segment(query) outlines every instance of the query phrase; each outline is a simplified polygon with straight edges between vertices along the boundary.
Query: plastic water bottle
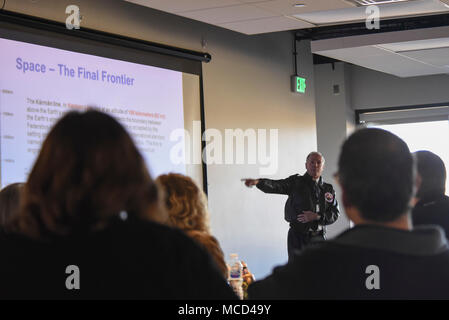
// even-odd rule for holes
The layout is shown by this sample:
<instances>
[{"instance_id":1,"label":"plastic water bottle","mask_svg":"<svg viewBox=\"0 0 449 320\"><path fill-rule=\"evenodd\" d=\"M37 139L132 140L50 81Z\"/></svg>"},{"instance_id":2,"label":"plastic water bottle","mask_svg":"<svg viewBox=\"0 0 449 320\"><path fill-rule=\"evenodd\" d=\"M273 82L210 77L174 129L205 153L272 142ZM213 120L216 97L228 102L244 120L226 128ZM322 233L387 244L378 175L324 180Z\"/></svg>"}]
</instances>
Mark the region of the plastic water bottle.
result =
<instances>
[{"instance_id":1,"label":"plastic water bottle","mask_svg":"<svg viewBox=\"0 0 449 320\"><path fill-rule=\"evenodd\" d=\"M243 281L242 273L243 271L243 267L238 257L238 254L234 253L232 253L231 255L230 253L229 270L229 275L228 280L230 285L233 289L237 296L241 299L243 299L243 287L242 289Z\"/></svg>"}]
</instances>

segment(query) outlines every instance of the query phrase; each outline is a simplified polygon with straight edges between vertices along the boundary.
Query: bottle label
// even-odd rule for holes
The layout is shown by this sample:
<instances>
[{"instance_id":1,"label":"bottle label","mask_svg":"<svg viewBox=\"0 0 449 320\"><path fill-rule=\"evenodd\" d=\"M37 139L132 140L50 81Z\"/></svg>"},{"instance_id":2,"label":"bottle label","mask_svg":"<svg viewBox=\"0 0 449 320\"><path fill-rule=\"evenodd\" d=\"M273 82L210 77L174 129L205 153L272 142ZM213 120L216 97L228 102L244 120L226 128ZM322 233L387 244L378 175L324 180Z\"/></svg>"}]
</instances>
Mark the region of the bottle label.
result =
<instances>
[{"instance_id":1,"label":"bottle label","mask_svg":"<svg viewBox=\"0 0 449 320\"><path fill-rule=\"evenodd\" d=\"M241 279L242 273L241 275L241 270L238 264L236 264L231 268L230 273L230 278L233 279Z\"/></svg>"},{"instance_id":2,"label":"bottle label","mask_svg":"<svg viewBox=\"0 0 449 320\"><path fill-rule=\"evenodd\" d=\"M234 280L238 280L242 279L242 265L236 256L231 255L230 267L229 274L229 278Z\"/></svg>"}]
</instances>

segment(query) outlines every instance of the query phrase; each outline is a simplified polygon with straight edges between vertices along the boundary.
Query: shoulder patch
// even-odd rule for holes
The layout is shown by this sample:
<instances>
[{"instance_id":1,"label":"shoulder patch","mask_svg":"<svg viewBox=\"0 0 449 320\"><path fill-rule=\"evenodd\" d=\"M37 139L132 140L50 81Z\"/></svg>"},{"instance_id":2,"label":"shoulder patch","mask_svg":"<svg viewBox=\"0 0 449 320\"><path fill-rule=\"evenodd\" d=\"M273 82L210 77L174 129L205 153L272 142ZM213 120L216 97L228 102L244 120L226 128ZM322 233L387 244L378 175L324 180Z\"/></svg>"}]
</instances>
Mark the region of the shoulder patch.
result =
<instances>
[{"instance_id":1,"label":"shoulder patch","mask_svg":"<svg viewBox=\"0 0 449 320\"><path fill-rule=\"evenodd\" d=\"M330 192L326 192L325 194L325 198L326 202L332 203L334 199L334 197L332 193Z\"/></svg>"}]
</instances>

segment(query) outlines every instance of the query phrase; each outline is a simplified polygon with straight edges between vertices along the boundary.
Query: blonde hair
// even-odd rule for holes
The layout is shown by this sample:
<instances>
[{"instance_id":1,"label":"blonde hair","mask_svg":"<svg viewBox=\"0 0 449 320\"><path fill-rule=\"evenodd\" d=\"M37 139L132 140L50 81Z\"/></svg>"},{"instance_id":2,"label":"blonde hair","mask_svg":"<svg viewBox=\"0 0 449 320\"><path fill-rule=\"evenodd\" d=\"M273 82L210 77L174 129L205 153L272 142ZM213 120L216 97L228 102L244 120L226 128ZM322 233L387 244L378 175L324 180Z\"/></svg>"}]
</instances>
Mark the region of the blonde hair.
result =
<instances>
[{"instance_id":1,"label":"blonde hair","mask_svg":"<svg viewBox=\"0 0 449 320\"><path fill-rule=\"evenodd\" d=\"M216 264L223 277L227 279L227 267L224 259L224 255L217 239L210 234L209 223L209 213L207 209L207 200L204 193L195 183L191 178L180 174L171 173L159 176L155 181L159 188L165 199L166 210L168 214L168 225L181 229L190 237L207 250Z\"/></svg>"},{"instance_id":2,"label":"blonde hair","mask_svg":"<svg viewBox=\"0 0 449 320\"><path fill-rule=\"evenodd\" d=\"M209 233L209 214L207 208L207 202L205 194L202 191L191 178L180 174L171 173L159 176L156 180L156 182L163 190L165 194L165 203L168 214L168 224L186 231L195 230Z\"/></svg>"}]
</instances>

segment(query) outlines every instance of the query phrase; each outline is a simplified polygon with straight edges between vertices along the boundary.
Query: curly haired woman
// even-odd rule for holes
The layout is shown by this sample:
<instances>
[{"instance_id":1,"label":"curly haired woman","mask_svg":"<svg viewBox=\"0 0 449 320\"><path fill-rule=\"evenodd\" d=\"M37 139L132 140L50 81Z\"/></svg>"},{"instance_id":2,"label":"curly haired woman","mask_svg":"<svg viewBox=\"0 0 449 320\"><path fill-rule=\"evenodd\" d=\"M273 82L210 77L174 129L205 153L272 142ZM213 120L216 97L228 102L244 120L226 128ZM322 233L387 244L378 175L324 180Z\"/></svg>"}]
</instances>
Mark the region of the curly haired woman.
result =
<instances>
[{"instance_id":1,"label":"curly haired woman","mask_svg":"<svg viewBox=\"0 0 449 320\"><path fill-rule=\"evenodd\" d=\"M209 227L209 213L207 209L207 202L205 194L198 187L191 178L180 174L171 173L159 176L155 182L162 187L165 194L165 202L168 213L168 224L182 230L189 236L194 239L206 249L212 257L224 277L227 278L228 274L228 270L224 258L223 252L216 238L211 235Z\"/></svg>"}]
</instances>

